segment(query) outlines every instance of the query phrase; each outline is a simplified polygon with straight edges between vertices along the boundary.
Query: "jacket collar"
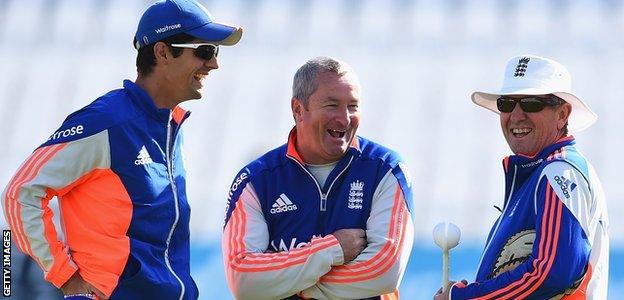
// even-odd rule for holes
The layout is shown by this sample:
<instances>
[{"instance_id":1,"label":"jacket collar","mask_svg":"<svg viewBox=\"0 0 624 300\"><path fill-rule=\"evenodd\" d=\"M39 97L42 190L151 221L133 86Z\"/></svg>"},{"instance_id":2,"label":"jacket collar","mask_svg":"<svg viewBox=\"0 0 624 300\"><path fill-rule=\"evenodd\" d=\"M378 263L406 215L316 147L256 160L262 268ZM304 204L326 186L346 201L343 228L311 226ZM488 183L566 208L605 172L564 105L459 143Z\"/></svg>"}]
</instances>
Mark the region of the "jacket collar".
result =
<instances>
[{"instance_id":1,"label":"jacket collar","mask_svg":"<svg viewBox=\"0 0 624 300\"><path fill-rule=\"evenodd\" d=\"M293 127L290 132L288 138L286 155L294 159L300 163L300 164L304 165L306 164L298 152L296 148L296 127ZM359 138L356 134L351 143L350 147L345 155L341 160L342 160L347 156L358 154L358 156L361 152L359 142Z\"/></svg>"},{"instance_id":2,"label":"jacket collar","mask_svg":"<svg viewBox=\"0 0 624 300\"><path fill-rule=\"evenodd\" d=\"M514 155L503 158L503 165L505 173L505 197L504 206L507 206L510 194L514 193L523 185L525 181L533 175L535 170L541 166L543 162L566 157L566 146L571 146L575 144L575 140L573 136L566 136L545 148L536 155L532 157L529 157L521 155Z\"/></svg>"},{"instance_id":3,"label":"jacket collar","mask_svg":"<svg viewBox=\"0 0 624 300\"><path fill-rule=\"evenodd\" d=\"M503 165L506 173L510 171L510 166L516 165L520 170L525 169L531 169L536 166L540 165L543 161L547 161L556 158L563 158L565 155L565 150L560 150L569 145L574 145L575 141L574 137L570 135L562 138L550 145L546 147L536 155L532 157L521 155L513 155L503 158Z\"/></svg>"},{"instance_id":4,"label":"jacket collar","mask_svg":"<svg viewBox=\"0 0 624 300\"><path fill-rule=\"evenodd\" d=\"M184 120L190 116L190 112L185 110L178 105L173 110L165 108L163 109L156 107L156 106L153 100L145 90L130 80L124 80L123 83L124 89L129 93L134 104L139 107L149 115L164 123L168 122L171 114L171 117L177 125L181 125L184 121Z\"/></svg>"}]
</instances>

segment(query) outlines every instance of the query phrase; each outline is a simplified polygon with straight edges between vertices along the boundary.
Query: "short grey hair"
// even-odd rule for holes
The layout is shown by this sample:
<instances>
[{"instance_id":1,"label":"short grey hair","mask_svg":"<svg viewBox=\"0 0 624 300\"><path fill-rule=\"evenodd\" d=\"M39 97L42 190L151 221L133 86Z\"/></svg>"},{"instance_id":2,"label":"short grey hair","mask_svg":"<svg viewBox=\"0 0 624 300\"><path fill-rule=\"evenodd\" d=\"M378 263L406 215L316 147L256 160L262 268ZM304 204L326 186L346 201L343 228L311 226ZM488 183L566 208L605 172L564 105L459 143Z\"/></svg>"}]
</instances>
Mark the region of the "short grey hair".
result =
<instances>
[{"instance_id":1,"label":"short grey hair","mask_svg":"<svg viewBox=\"0 0 624 300\"><path fill-rule=\"evenodd\" d=\"M332 57L321 56L309 60L302 66L298 69L294 76L292 89L293 95L292 97L301 101L306 108L308 107L309 99L311 95L315 92L318 87L318 75L323 72L331 72L336 73L339 77L348 74L353 77L353 78L358 86L359 84L356 74L348 64Z\"/></svg>"}]
</instances>

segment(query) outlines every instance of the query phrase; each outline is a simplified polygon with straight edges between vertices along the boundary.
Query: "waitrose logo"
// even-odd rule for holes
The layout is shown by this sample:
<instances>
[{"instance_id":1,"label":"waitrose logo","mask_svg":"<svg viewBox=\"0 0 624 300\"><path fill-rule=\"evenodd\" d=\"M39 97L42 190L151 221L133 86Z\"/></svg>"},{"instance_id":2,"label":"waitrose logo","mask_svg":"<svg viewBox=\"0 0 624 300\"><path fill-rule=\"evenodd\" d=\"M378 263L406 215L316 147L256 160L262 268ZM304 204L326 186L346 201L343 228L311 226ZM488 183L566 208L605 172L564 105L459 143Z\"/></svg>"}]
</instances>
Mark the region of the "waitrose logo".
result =
<instances>
[{"instance_id":1,"label":"waitrose logo","mask_svg":"<svg viewBox=\"0 0 624 300\"><path fill-rule=\"evenodd\" d=\"M55 140L61 138L65 138L70 136L79 135L83 134L84 130L84 126L82 125L78 125L67 129L61 130L60 130L54 133L49 137L48 141L53 140Z\"/></svg>"},{"instance_id":2,"label":"waitrose logo","mask_svg":"<svg viewBox=\"0 0 624 300\"><path fill-rule=\"evenodd\" d=\"M181 24L179 23L177 24L167 25L163 27L155 29L155 32L159 34L175 29L181 28Z\"/></svg>"}]
</instances>

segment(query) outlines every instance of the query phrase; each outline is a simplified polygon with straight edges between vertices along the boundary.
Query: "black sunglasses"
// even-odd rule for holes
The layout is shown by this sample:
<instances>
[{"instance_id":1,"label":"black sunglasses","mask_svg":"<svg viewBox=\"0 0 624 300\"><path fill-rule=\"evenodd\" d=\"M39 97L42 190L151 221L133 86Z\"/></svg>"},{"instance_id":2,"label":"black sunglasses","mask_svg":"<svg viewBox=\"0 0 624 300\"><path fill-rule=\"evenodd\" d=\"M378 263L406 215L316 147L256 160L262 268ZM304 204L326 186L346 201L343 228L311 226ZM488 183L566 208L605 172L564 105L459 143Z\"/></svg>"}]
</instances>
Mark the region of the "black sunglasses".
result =
<instances>
[{"instance_id":1,"label":"black sunglasses","mask_svg":"<svg viewBox=\"0 0 624 300\"><path fill-rule=\"evenodd\" d=\"M169 46L176 48L188 48L192 49L195 56L201 59L210 60L214 57L218 56L219 49L218 45L206 43L199 43L195 44L172 44Z\"/></svg>"},{"instance_id":2,"label":"black sunglasses","mask_svg":"<svg viewBox=\"0 0 624 300\"><path fill-rule=\"evenodd\" d=\"M536 96L527 96L520 98L513 98L506 96L502 96L497 99L497 107L500 112L506 113L510 113L515 109L516 103L520 103L520 108L525 112L529 113L542 111L546 106L556 106L565 103L564 100L554 95L549 95L545 97L543 96L540 97Z\"/></svg>"}]
</instances>

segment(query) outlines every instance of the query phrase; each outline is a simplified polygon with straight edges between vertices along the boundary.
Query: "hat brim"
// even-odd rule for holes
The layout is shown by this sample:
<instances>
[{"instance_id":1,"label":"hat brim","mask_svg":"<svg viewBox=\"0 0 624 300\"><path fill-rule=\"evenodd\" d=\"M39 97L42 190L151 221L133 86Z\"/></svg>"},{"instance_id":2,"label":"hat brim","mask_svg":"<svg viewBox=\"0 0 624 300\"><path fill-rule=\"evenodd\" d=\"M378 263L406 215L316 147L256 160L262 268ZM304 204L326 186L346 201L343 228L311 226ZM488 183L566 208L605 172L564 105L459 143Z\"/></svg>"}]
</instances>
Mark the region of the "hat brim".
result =
<instances>
[{"instance_id":1,"label":"hat brim","mask_svg":"<svg viewBox=\"0 0 624 300\"><path fill-rule=\"evenodd\" d=\"M556 92L535 88L530 88L511 91L507 91L500 93L474 92L471 96L472 101L476 104L489 110L499 115L500 113L497 108L496 101L501 95L540 95L553 94L561 98L572 106L572 111L568 120L568 130L572 133L579 132L587 128L596 122L597 118L596 114L581 100L573 94L564 92Z\"/></svg>"},{"instance_id":2,"label":"hat brim","mask_svg":"<svg viewBox=\"0 0 624 300\"><path fill-rule=\"evenodd\" d=\"M187 31L187 33L193 36L206 41L210 42L214 42L215 44L229 46L237 44L240 40L242 36L243 28L237 27L215 22L211 22L199 27Z\"/></svg>"}]
</instances>

